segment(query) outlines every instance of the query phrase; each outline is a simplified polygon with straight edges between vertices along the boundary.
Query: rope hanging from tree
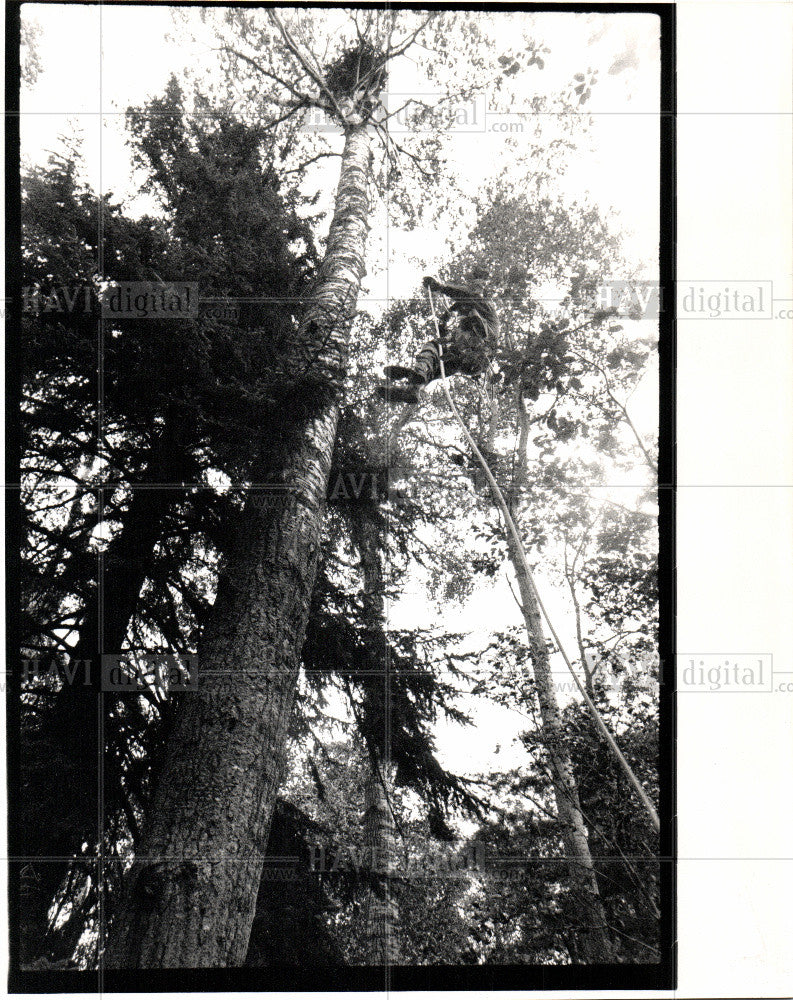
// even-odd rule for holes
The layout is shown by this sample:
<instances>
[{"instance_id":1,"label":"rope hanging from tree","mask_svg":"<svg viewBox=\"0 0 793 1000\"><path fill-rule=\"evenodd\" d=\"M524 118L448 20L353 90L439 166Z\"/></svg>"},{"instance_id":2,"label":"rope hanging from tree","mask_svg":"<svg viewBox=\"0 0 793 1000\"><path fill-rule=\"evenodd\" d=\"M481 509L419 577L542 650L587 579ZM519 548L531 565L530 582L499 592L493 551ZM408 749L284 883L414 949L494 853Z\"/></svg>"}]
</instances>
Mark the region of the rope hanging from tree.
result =
<instances>
[{"instance_id":1,"label":"rope hanging from tree","mask_svg":"<svg viewBox=\"0 0 793 1000\"><path fill-rule=\"evenodd\" d=\"M522 540L502 492L486 460L478 447L449 391L444 366L443 349L441 344L439 354L441 375L440 379L445 397L468 443L481 466L503 516L512 539L521 569L532 590L535 599L555 643L598 728L623 771L636 792L656 832L660 832L660 822L657 812L646 791L629 764L606 725L597 707L580 681L553 625L541 598L528 562ZM427 291L434 325L440 344L440 335L433 297L432 290L428 286Z\"/></svg>"}]
</instances>

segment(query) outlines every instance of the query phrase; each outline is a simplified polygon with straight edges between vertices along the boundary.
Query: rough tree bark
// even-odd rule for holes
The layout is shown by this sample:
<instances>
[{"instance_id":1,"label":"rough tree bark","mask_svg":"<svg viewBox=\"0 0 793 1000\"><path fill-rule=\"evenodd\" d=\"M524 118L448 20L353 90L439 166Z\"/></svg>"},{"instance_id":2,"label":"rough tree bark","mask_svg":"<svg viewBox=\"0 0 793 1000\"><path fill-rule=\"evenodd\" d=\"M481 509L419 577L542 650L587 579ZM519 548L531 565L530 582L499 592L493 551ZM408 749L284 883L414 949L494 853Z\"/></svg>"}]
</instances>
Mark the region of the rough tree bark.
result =
<instances>
[{"instance_id":1,"label":"rough tree bark","mask_svg":"<svg viewBox=\"0 0 793 1000\"><path fill-rule=\"evenodd\" d=\"M366 854L370 882L365 901L364 953L366 963L373 965L400 964L399 934L400 918L399 907L391 892L391 876L395 850L394 820L385 784L388 780L390 751L389 740L389 701L386 687L389 683L382 551L382 540L378 527L364 517L354 520L351 529L351 536L359 554L363 585L364 606L371 637L380 651L378 660L382 665L382 677L378 677L374 690L382 697L383 739L383 754L379 760L372 747L369 773L364 792L364 827Z\"/></svg>"},{"instance_id":2,"label":"rough tree bark","mask_svg":"<svg viewBox=\"0 0 793 1000\"><path fill-rule=\"evenodd\" d=\"M365 791L364 831L370 882L365 904L366 920L364 934L365 962L372 965L391 965L400 963L398 931L400 917L398 905L391 892L391 876L394 856L394 825L391 810L383 783L386 774L381 774L376 764L372 761Z\"/></svg>"},{"instance_id":3,"label":"rough tree bark","mask_svg":"<svg viewBox=\"0 0 793 1000\"><path fill-rule=\"evenodd\" d=\"M282 465L265 486L250 489L235 546L220 577L215 607L199 649L199 690L186 694L169 746L139 853L127 877L126 896L113 923L105 957L106 967L220 967L241 965L245 957L267 839L280 776L283 751L318 558L328 474L338 418L335 392L304 420ZM298 330L308 349L304 354L315 375L337 390L345 369L350 324L362 275L368 222L369 137L364 127L347 128L335 209L318 280Z\"/></svg>"}]
</instances>

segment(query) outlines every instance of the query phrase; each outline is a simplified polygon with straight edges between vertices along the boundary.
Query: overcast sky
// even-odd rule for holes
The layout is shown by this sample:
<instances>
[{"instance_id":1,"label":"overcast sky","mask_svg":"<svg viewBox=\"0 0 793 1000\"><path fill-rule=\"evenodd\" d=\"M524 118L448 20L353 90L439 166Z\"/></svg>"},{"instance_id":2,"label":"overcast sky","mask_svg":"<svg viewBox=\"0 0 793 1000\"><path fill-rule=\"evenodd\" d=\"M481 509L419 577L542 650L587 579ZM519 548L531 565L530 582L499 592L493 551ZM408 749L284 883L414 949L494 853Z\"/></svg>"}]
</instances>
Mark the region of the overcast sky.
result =
<instances>
[{"instance_id":1,"label":"overcast sky","mask_svg":"<svg viewBox=\"0 0 793 1000\"><path fill-rule=\"evenodd\" d=\"M33 5L23 6L23 17L37 23L42 29L37 45L43 71L32 88L22 94L22 136L24 156L41 163L61 133L76 126L84 135L84 153L91 179L102 187L128 199L137 194L124 141L123 116L126 107L162 93L170 72L213 63L211 31L200 23L197 8L186 8L196 40L171 43L165 37L174 30L167 5L129 6ZM660 72L657 17L642 14L592 15L499 13L490 32L509 46L531 23L533 34L552 50L542 72L534 71L529 82L534 93L554 95L565 89L574 74L590 67L599 70L599 81L587 110L593 117L591 149L580 149L570 163L563 189L575 197L589 196L602 210L615 209L629 233L628 250L639 258L650 258L657 246L658 117ZM500 150L498 135L484 143L481 134L457 134L458 168L473 179L483 179L497 167ZM398 92L410 89L411 62L403 58L389 85Z\"/></svg>"}]
</instances>

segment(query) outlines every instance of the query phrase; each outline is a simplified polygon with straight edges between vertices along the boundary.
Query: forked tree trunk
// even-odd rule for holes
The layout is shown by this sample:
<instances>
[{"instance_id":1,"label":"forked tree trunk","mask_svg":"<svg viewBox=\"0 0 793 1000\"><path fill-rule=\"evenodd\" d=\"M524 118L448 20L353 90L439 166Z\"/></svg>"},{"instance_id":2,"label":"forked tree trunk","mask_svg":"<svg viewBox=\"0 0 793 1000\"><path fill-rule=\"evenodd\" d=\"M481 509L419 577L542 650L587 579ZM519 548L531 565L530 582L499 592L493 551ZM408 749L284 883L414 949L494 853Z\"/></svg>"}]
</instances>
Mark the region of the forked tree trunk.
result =
<instances>
[{"instance_id":1,"label":"forked tree trunk","mask_svg":"<svg viewBox=\"0 0 793 1000\"><path fill-rule=\"evenodd\" d=\"M549 757L558 817L569 868L573 895L580 914L580 927L575 930L582 964L614 962L612 947L602 900L600 896L572 766L565 744L565 739L541 615L531 583L527 578L510 537L509 554L517 578L529 643L532 651L533 670L543 727L543 738Z\"/></svg>"},{"instance_id":2,"label":"forked tree trunk","mask_svg":"<svg viewBox=\"0 0 793 1000\"><path fill-rule=\"evenodd\" d=\"M128 875L125 899L113 923L106 955L107 967L221 967L242 965L246 953L266 844L279 781L287 726L292 706L318 556L325 497L338 416L335 393L303 422L282 465L265 486L250 489L235 547L219 580L217 600L199 650L199 691L186 694L165 758L140 851ZM302 318L300 332L307 346L304 356L316 377L337 390L345 368L350 324L364 267L368 209L369 140L364 127L347 131L334 215L317 284Z\"/></svg>"}]
</instances>

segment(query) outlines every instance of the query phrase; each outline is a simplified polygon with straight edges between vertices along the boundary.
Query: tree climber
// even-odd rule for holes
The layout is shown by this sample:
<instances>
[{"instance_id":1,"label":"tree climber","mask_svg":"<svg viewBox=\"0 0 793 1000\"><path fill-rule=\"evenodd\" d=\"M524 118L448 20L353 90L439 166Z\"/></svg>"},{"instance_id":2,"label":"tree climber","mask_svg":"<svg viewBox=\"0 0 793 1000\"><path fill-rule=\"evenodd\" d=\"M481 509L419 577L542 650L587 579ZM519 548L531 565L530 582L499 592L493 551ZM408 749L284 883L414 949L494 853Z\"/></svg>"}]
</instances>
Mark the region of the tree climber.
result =
<instances>
[{"instance_id":1,"label":"tree climber","mask_svg":"<svg viewBox=\"0 0 793 1000\"><path fill-rule=\"evenodd\" d=\"M386 384L377 387L377 394L386 402L418 403L418 388L441 377L440 358L441 348L446 376L461 373L473 376L486 370L498 345L499 323L493 304L486 297L484 282L478 274L464 286L444 284L429 276L423 279L424 287L443 294L453 301L439 319L440 340L436 339L422 346L418 354L413 368L397 365L386 366L384 370L387 380ZM391 380L404 379L411 383L406 386L394 386Z\"/></svg>"}]
</instances>

